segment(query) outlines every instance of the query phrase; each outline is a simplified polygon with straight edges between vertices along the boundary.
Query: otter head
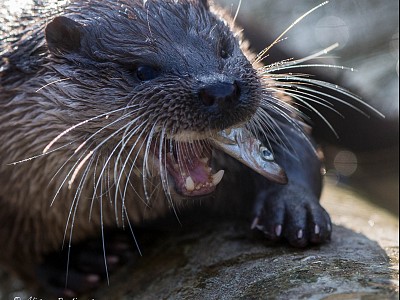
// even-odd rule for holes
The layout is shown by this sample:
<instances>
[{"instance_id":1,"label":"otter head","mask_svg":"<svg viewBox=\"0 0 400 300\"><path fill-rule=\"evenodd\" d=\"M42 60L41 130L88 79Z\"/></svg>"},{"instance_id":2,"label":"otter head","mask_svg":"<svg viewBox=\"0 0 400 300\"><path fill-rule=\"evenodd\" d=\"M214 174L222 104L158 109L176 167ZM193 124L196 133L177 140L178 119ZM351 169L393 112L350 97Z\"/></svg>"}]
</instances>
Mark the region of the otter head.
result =
<instances>
[{"instance_id":1,"label":"otter head","mask_svg":"<svg viewBox=\"0 0 400 300\"><path fill-rule=\"evenodd\" d=\"M143 161L140 174L145 178L157 166L165 191L173 181L174 190L182 196L198 196L211 193L222 178L223 171L215 172L209 166L213 148L208 139L222 130L245 124L257 110L262 92L259 77L242 50L240 37L226 21L210 10L206 0L128 0L120 1L102 0L93 5L89 2L76 4L72 3L65 16L56 17L47 26L45 31L50 60L54 62L49 68L61 79L68 79L62 84L69 85L68 100L61 104L72 111L78 111L79 119L70 120L74 133L84 139L89 139L94 152L106 147L122 160L121 152L128 156L129 165L138 162L137 152ZM124 165L125 159L118 164Z\"/></svg>"}]
</instances>

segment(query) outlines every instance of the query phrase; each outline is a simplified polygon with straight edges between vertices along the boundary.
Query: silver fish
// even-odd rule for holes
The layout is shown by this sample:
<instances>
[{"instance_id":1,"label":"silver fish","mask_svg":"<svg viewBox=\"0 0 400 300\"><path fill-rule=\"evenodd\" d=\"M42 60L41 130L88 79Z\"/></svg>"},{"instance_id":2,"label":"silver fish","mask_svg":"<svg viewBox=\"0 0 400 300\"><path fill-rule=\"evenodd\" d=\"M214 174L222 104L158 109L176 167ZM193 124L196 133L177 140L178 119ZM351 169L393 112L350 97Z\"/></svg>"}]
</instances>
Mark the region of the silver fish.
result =
<instances>
[{"instance_id":1,"label":"silver fish","mask_svg":"<svg viewBox=\"0 0 400 300\"><path fill-rule=\"evenodd\" d=\"M210 139L210 141L215 147L236 159L261 175L274 182L281 184L286 184L288 181L286 174L282 167L276 163L272 152L267 148L246 129L244 128L234 128L219 132L216 136Z\"/></svg>"}]
</instances>

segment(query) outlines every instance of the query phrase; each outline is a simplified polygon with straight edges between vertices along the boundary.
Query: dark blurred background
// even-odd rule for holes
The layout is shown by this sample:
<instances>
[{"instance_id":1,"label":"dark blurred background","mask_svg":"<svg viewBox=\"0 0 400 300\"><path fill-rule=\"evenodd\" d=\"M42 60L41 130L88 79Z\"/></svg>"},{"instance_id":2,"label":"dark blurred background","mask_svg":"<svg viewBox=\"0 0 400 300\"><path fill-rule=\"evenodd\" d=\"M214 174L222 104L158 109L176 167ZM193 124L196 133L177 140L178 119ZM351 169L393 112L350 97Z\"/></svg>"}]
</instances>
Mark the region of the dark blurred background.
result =
<instances>
[{"instance_id":1,"label":"dark blurred background","mask_svg":"<svg viewBox=\"0 0 400 300\"><path fill-rule=\"evenodd\" d=\"M322 107L318 108L338 132L338 139L317 115L307 112L314 125L314 135L324 149L326 158L327 177L336 183L350 186L367 198L398 216L399 210L399 2L395 0L376 1L368 0L333 0L305 18L286 34L287 38L274 46L265 62L267 64L290 58L298 59L317 52L339 41L339 47L317 62L356 68L352 71L319 68L306 70L320 79L338 84L358 95L366 102L384 114L384 118L380 117L372 111L359 105L369 116L368 118L348 107L339 104L334 107L344 115L344 119ZM243 0L237 21L244 29L244 34L250 42L254 52L258 52L270 44L299 17L324 1L306 0ZM240 0L218 0L217 2L235 15ZM356 106L356 102L343 98Z\"/></svg>"}]
</instances>

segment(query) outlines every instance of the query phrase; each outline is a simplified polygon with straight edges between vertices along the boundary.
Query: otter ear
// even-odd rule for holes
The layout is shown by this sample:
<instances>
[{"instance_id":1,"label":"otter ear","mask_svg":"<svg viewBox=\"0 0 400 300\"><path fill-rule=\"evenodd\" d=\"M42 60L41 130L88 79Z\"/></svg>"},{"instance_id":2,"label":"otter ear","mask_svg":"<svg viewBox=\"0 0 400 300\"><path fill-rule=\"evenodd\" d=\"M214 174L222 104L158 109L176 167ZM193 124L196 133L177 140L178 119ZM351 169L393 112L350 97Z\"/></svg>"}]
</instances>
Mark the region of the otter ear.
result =
<instances>
[{"instance_id":1,"label":"otter ear","mask_svg":"<svg viewBox=\"0 0 400 300\"><path fill-rule=\"evenodd\" d=\"M81 39L83 35L83 26L80 24L66 17L60 16L54 18L46 27L45 32L46 40L49 50L54 54L60 54L67 53L76 52L80 49L81 43Z\"/></svg>"}]
</instances>

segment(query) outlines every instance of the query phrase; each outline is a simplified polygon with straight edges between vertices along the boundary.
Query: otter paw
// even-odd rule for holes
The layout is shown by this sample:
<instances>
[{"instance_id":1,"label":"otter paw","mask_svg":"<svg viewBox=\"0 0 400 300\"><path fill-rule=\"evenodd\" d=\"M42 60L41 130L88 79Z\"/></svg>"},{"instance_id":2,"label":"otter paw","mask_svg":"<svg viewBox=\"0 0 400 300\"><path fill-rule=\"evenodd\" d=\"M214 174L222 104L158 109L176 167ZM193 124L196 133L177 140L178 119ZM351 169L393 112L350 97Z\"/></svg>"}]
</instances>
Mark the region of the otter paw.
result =
<instances>
[{"instance_id":1,"label":"otter paw","mask_svg":"<svg viewBox=\"0 0 400 300\"><path fill-rule=\"evenodd\" d=\"M318 199L311 193L300 187L286 186L272 194L265 191L260 192L256 202L255 217L252 224L252 229L257 229L264 233L268 240L278 240L285 239L291 245L297 247L304 247L310 244L320 244L325 242L330 239L332 228L331 221L329 215L319 203Z\"/></svg>"},{"instance_id":2,"label":"otter paw","mask_svg":"<svg viewBox=\"0 0 400 300\"><path fill-rule=\"evenodd\" d=\"M68 259L68 247L60 252L53 253L47 256L42 264L37 268L36 272L40 285L47 291L56 296L67 297L75 297L95 289L106 279L108 274L114 271L120 266L128 261L135 253L131 238L121 234L117 234L107 238L104 244L105 248L105 253L103 250L103 244L101 238L89 240L76 245L72 245Z\"/></svg>"}]
</instances>

